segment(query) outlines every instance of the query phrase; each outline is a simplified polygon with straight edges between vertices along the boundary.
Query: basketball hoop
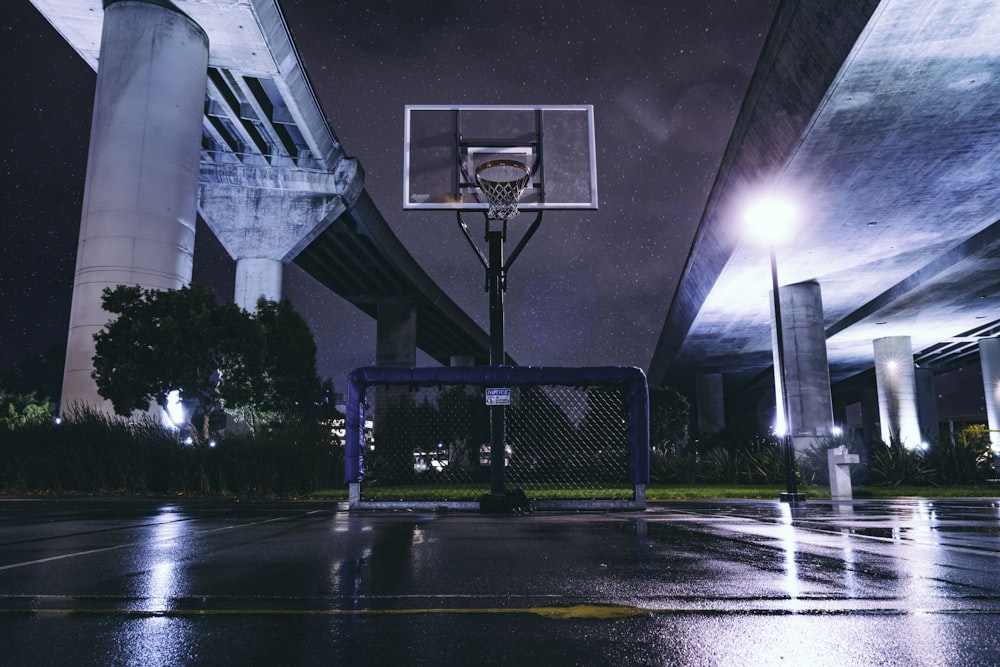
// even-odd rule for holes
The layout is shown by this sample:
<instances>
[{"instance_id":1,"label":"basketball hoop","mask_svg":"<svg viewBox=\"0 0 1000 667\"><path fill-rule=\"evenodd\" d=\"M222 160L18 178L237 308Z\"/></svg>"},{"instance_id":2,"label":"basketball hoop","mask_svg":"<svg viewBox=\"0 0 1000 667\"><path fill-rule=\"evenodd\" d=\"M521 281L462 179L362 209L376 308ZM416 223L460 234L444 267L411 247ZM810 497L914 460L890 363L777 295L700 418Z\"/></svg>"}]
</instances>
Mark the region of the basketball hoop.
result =
<instances>
[{"instance_id":1,"label":"basketball hoop","mask_svg":"<svg viewBox=\"0 0 1000 667\"><path fill-rule=\"evenodd\" d=\"M476 180L489 203L488 218L495 220L506 220L518 214L517 204L530 179L530 171L526 165L518 161L505 159L484 162L477 167L475 171Z\"/></svg>"}]
</instances>

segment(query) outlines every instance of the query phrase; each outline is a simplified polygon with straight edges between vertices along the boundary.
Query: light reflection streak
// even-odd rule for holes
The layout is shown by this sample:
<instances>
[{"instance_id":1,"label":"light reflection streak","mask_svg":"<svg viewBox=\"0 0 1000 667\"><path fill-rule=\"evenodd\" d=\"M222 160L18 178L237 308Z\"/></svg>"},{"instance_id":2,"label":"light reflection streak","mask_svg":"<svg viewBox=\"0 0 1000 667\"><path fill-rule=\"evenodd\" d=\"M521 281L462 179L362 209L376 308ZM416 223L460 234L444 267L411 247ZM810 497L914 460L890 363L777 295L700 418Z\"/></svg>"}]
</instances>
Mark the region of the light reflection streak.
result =
<instances>
[{"instance_id":1,"label":"light reflection streak","mask_svg":"<svg viewBox=\"0 0 1000 667\"><path fill-rule=\"evenodd\" d=\"M793 522L792 510L789 503L781 503L781 521L778 535L784 554L784 568L785 572L784 583L785 592L791 603L789 608L792 612L801 609L799 602L801 595L801 585L798 568L796 561L797 542L795 538L795 529Z\"/></svg>"},{"instance_id":2,"label":"light reflection streak","mask_svg":"<svg viewBox=\"0 0 1000 667\"><path fill-rule=\"evenodd\" d=\"M180 595L185 584L183 568L179 567L179 562L187 556L184 537L188 527L187 519L171 506L164 506L151 529L147 550L141 557L140 567L144 569L144 577L141 588L141 602L143 610L154 611L173 609L173 599Z\"/></svg>"},{"instance_id":3,"label":"light reflection streak","mask_svg":"<svg viewBox=\"0 0 1000 667\"><path fill-rule=\"evenodd\" d=\"M937 512L932 502L925 499L917 499L913 506L913 512L908 518L908 525L900 528L900 533L909 553L897 561L906 570L898 574L906 589L905 597L912 602L912 614L907 620L907 632L924 638L923 644L925 651L931 646L937 654L924 654L919 657L925 664L949 664L947 635L942 634L940 624L934 622L932 615L927 613L938 609L941 595L940 578L948 578L939 571L947 561L947 556L942 549L939 540Z\"/></svg>"},{"instance_id":4,"label":"light reflection streak","mask_svg":"<svg viewBox=\"0 0 1000 667\"><path fill-rule=\"evenodd\" d=\"M854 530L848 526L840 529L840 537L843 566L845 595L851 598L855 597L859 591L859 586L856 570L857 566L853 540ZM834 513L844 519L850 524L854 516L854 505L834 503L833 508Z\"/></svg>"},{"instance_id":5,"label":"light reflection streak","mask_svg":"<svg viewBox=\"0 0 1000 667\"><path fill-rule=\"evenodd\" d=\"M172 506L163 506L149 530L145 546L137 552L138 582L137 598L132 609L156 613L176 609L176 600L184 594L188 587L184 562L189 556L186 537L189 527L187 518ZM114 641L117 653L116 663L153 666L183 664L191 658L192 636L188 620L155 616L124 623Z\"/></svg>"}]
</instances>

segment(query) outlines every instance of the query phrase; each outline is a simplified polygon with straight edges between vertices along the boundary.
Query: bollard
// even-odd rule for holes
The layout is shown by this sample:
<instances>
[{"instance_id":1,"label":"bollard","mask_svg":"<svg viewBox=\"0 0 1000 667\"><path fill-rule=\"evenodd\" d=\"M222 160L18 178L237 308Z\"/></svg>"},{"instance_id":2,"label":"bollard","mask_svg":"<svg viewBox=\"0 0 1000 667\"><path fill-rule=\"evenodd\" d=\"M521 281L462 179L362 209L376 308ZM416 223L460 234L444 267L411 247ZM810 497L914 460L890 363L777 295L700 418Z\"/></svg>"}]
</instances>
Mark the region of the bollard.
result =
<instances>
[{"instance_id":1,"label":"bollard","mask_svg":"<svg viewBox=\"0 0 1000 667\"><path fill-rule=\"evenodd\" d=\"M828 462L831 494L831 498L835 500L840 499L849 500L853 498L850 471L850 466L858 464L860 460L858 454L850 454L845 446L840 446L828 449Z\"/></svg>"}]
</instances>

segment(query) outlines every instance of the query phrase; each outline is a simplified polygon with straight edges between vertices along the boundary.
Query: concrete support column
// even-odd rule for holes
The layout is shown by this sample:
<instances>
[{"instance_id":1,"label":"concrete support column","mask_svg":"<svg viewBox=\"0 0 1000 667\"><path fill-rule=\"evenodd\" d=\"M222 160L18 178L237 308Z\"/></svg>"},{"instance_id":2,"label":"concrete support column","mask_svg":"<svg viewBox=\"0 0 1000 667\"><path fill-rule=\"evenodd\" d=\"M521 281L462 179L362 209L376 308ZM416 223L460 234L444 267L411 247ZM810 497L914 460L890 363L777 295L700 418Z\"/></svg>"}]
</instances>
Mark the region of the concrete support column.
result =
<instances>
[{"instance_id":1,"label":"concrete support column","mask_svg":"<svg viewBox=\"0 0 1000 667\"><path fill-rule=\"evenodd\" d=\"M282 294L283 271L284 265L280 260L263 258L242 258L237 260L234 299L234 303L244 310L251 313L256 311L258 300L262 297L270 301L280 301Z\"/></svg>"},{"instance_id":2,"label":"concrete support column","mask_svg":"<svg viewBox=\"0 0 1000 667\"><path fill-rule=\"evenodd\" d=\"M864 441L866 445L874 439L880 437L880 429L879 402L877 389L873 388L867 388L862 390L861 395L861 404L862 426Z\"/></svg>"},{"instance_id":3,"label":"concrete support column","mask_svg":"<svg viewBox=\"0 0 1000 667\"><path fill-rule=\"evenodd\" d=\"M908 448L920 447L922 442L917 410L915 372L910 336L894 336L877 339L873 341L882 439L888 444L894 437L898 439Z\"/></svg>"},{"instance_id":4,"label":"concrete support column","mask_svg":"<svg viewBox=\"0 0 1000 667\"><path fill-rule=\"evenodd\" d=\"M918 414L918 419L924 443L937 438L940 430L938 404L937 406L937 394L934 383L934 373L932 369L926 368L915 368L915 380Z\"/></svg>"},{"instance_id":5,"label":"concrete support column","mask_svg":"<svg viewBox=\"0 0 1000 667\"><path fill-rule=\"evenodd\" d=\"M404 301L387 301L378 303L376 354L376 366L392 366L413 367L416 363L416 307L413 303Z\"/></svg>"},{"instance_id":6,"label":"concrete support column","mask_svg":"<svg viewBox=\"0 0 1000 667\"><path fill-rule=\"evenodd\" d=\"M708 435L720 432L725 428L725 410L723 378L721 374L701 374L696 377L696 409L699 434Z\"/></svg>"},{"instance_id":7,"label":"concrete support column","mask_svg":"<svg viewBox=\"0 0 1000 667\"><path fill-rule=\"evenodd\" d=\"M414 303L403 301L378 302L376 342L376 366L414 367L416 363L416 328L417 310ZM414 406L413 397L406 386L382 386L376 388L374 412L374 441L376 449L385 454L387 460L397 462L398 467L381 472L379 477L392 484L406 479L411 472L407 467L407 460L413 465L412 444L393 433L390 414L400 406Z\"/></svg>"},{"instance_id":8,"label":"concrete support column","mask_svg":"<svg viewBox=\"0 0 1000 667\"><path fill-rule=\"evenodd\" d=\"M99 397L92 375L93 337L110 319L101 306L102 289L123 284L155 289L177 289L189 283L192 271L202 125L208 60L208 36L195 22L168 3L138 0L119 2L105 0L103 27L67 347L61 406L63 414L80 404L110 412L110 404Z\"/></svg>"},{"instance_id":9,"label":"concrete support column","mask_svg":"<svg viewBox=\"0 0 1000 667\"><path fill-rule=\"evenodd\" d=\"M1000 427L1000 338L980 339L979 346L980 360L982 371L988 425L991 447L994 452L1000 452L1000 433L997 432Z\"/></svg>"},{"instance_id":10,"label":"concrete support column","mask_svg":"<svg viewBox=\"0 0 1000 667\"><path fill-rule=\"evenodd\" d=\"M842 401L834 400L833 405L833 418L835 427L840 427L843 433L847 433L847 425L848 421L847 414L847 404Z\"/></svg>"},{"instance_id":11,"label":"concrete support column","mask_svg":"<svg viewBox=\"0 0 1000 667\"><path fill-rule=\"evenodd\" d=\"M811 445L817 437L831 435L833 423L833 412L820 285L814 281L783 286L779 289L785 361L784 378L788 400L789 432L795 441L797 450ZM777 346L777 337L772 316L772 338L775 368L780 368ZM779 385L776 389L779 410L781 403Z\"/></svg>"}]
</instances>

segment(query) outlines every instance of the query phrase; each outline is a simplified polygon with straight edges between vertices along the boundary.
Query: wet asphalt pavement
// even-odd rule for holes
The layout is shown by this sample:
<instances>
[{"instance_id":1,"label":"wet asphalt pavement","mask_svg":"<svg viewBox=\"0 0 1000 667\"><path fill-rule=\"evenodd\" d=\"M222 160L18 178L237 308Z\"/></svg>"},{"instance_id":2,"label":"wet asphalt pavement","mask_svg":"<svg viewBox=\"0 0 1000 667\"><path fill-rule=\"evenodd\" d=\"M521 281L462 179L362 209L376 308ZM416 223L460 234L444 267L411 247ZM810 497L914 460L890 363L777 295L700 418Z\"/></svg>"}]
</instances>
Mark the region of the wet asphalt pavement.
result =
<instances>
[{"instance_id":1,"label":"wet asphalt pavement","mask_svg":"<svg viewBox=\"0 0 1000 667\"><path fill-rule=\"evenodd\" d=\"M656 504L644 513L593 514L541 513L518 517L396 512L350 514L337 503L262 503L129 500L0 500L0 664L13 665L644 665L1000 665L1000 500L902 500L895 501L811 502L800 509L762 500Z\"/></svg>"}]
</instances>

